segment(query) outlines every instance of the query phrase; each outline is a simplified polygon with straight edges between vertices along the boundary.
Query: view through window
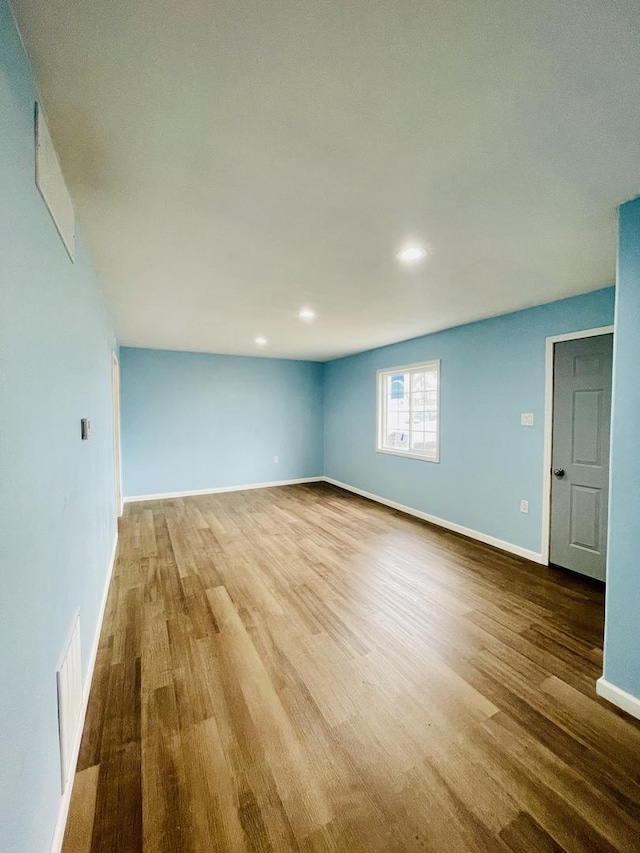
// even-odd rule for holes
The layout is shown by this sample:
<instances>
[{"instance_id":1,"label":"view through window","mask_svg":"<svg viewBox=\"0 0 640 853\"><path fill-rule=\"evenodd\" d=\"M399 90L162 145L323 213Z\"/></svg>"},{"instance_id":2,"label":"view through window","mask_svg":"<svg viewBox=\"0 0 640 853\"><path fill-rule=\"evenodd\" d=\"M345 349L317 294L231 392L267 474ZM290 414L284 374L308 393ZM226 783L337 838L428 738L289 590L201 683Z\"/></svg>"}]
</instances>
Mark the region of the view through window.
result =
<instances>
[{"instance_id":1,"label":"view through window","mask_svg":"<svg viewBox=\"0 0 640 853\"><path fill-rule=\"evenodd\" d=\"M379 451L434 461L439 460L439 360L378 372L378 436L377 447Z\"/></svg>"}]
</instances>

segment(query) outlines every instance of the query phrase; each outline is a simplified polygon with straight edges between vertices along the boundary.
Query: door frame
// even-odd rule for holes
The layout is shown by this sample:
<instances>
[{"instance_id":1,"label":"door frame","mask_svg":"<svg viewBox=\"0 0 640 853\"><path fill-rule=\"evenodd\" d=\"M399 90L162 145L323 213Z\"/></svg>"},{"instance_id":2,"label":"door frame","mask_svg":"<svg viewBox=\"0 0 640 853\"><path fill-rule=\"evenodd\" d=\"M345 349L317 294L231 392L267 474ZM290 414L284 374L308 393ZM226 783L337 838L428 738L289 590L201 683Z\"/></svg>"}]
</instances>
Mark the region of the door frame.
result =
<instances>
[{"instance_id":1,"label":"door frame","mask_svg":"<svg viewBox=\"0 0 640 853\"><path fill-rule=\"evenodd\" d=\"M598 336L608 334L614 334L614 325L610 325L553 336L546 337L545 370L544 435L542 517L541 557L544 565L550 565L551 500L552 481L551 477L553 424L554 360L554 348L556 343Z\"/></svg>"},{"instance_id":2,"label":"door frame","mask_svg":"<svg viewBox=\"0 0 640 853\"><path fill-rule=\"evenodd\" d=\"M114 473L116 511L117 517L122 516L123 512L122 478L121 461L121 440L120 417L120 375L119 360L115 351L112 351L111 369L112 385L112 407L113 429Z\"/></svg>"}]
</instances>

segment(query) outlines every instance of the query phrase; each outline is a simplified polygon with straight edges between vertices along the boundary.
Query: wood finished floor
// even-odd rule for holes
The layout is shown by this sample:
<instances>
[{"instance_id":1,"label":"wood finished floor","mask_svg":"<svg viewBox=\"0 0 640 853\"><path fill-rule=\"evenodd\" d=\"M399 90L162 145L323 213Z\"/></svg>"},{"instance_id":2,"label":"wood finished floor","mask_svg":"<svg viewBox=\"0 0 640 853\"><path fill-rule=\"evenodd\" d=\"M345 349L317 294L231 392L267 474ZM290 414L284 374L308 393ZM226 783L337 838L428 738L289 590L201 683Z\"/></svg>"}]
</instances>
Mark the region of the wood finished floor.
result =
<instances>
[{"instance_id":1,"label":"wood finished floor","mask_svg":"<svg viewBox=\"0 0 640 853\"><path fill-rule=\"evenodd\" d=\"M640 725L594 696L602 664L603 594L599 588L576 577L524 562L321 483L129 505L121 522L119 552L107 606L65 838L64 853L252 851L359 851L363 853L499 851L640 851Z\"/></svg>"}]
</instances>

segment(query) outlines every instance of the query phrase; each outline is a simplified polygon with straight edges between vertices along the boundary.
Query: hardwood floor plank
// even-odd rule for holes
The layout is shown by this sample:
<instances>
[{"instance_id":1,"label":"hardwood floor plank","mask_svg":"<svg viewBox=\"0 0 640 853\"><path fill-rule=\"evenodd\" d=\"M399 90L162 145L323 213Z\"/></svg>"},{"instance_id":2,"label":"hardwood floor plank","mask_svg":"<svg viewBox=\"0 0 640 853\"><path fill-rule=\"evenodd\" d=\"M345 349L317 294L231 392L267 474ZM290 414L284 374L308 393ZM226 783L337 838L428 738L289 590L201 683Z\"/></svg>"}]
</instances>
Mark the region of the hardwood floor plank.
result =
<instances>
[{"instance_id":1,"label":"hardwood floor plank","mask_svg":"<svg viewBox=\"0 0 640 853\"><path fill-rule=\"evenodd\" d=\"M172 683L158 688L144 691L142 709L142 760L143 848L147 850L161 850L167 853L188 853L194 849L191 836L191 822L187 810L187 787L175 692Z\"/></svg>"},{"instance_id":2,"label":"hardwood floor plank","mask_svg":"<svg viewBox=\"0 0 640 853\"><path fill-rule=\"evenodd\" d=\"M513 853L559 853L563 850L545 830L526 812L521 812L510 824L501 831L500 836Z\"/></svg>"},{"instance_id":3,"label":"hardwood floor plank","mask_svg":"<svg viewBox=\"0 0 640 853\"><path fill-rule=\"evenodd\" d=\"M225 588L217 587L207 593L220 628L221 646L230 663L230 669L240 681L247 706L282 801L297 838L303 837L329 821L333 816L324 795L306 771L299 741L269 677Z\"/></svg>"},{"instance_id":4,"label":"hardwood floor plank","mask_svg":"<svg viewBox=\"0 0 640 853\"><path fill-rule=\"evenodd\" d=\"M602 665L603 592L595 583L510 556L322 483L126 505L120 543L99 646L63 853L288 853L426 853L640 853L640 724L595 697L595 683Z\"/></svg>"},{"instance_id":5,"label":"hardwood floor plank","mask_svg":"<svg viewBox=\"0 0 640 853\"><path fill-rule=\"evenodd\" d=\"M142 804L140 754L140 743L129 743L105 752L106 756L99 766L94 823L90 850L94 853L126 853L133 850L142 850Z\"/></svg>"},{"instance_id":6,"label":"hardwood floor plank","mask_svg":"<svg viewBox=\"0 0 640 853\"><path fill-rule=\"evenodd\" d=\"M69 812L63 844L66 853L83 853L90 849L93 830L99 771L99 765L94 765L76 773L74 781L73 797Z\"/></svg>"}]
</instances>

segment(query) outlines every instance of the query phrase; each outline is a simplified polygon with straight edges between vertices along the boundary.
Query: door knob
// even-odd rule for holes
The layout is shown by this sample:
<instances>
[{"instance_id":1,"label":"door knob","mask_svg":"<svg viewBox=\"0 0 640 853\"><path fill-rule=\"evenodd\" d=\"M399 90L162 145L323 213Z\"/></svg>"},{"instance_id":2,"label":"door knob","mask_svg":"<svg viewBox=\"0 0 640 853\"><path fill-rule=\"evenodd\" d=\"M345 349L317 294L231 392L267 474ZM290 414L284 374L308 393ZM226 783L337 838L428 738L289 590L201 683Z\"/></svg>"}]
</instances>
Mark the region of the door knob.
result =
<instances>
[{"instance_id":1,"label":"door knob","mask_svg":"<svg viewBox=\"0 0 640 853\"><path fill-rule=\"evenodd\" d=\"M553 474L558 478L562 478L565 474L565 470L561 468L557 468L553 470Z\"/></svg>"}]
</instances>

